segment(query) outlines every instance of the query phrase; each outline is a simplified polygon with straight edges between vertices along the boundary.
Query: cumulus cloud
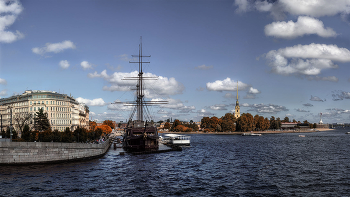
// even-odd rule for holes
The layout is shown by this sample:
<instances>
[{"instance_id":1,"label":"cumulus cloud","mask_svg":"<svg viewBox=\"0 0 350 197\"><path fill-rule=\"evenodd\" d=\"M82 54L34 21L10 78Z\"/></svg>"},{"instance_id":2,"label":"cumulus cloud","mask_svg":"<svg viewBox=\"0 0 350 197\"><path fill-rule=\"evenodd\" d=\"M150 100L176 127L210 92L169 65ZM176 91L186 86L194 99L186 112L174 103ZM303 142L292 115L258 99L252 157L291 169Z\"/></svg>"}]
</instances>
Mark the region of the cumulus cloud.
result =
<instances>
[{"instance_id":1,"label":"cumulus cloud","mask_svg":"<svg viewBox=\"0 0 350 197\"><path fill-rule=\"evenodd\" d=\"M339 66L335 64L334 65L333 61L344 62L350 62L350 51L345 48L340 48L336 45L332 45L318 44L313 43L309 45L297 45L290 47L283 48L276 50L272 50L267 53L266 58L268 62L268 65L272 68L272 72L283 75L291 75L291 74L308 76L313 75L317 75L321 73L321 71L325 69L336 68ZM334 80L334 78L327 78Z\"/></svg>"},{"instance_id":2,"label":"cumulus cloud","mask_svg":"<svg viewBox=\"0 0 350 197\"><path fill-rule=\"evenodd\" d=\"M333 92L332 96L334 101L337 101L346 99L350 99L350 92L340 91L333 91Z\"/></svg>"},{"instance_id":3,"label":"cumulus cloud","mask_svg":"<svg viewBox=\"0 0 350 197\"><path fill-rule=\"evenodd\" d=\"M265 35L269 36L273 36L279 38L290 39L310 34L315 34L322 37L336 37L337 33L332 29L328 27L329 28L324 28L324 26L323 22L314 18L309 17L305 16L299 16L297 22L290 21L286 22L282 21L278 22L274 22L271 24L265 26Z\"/></svg>"},{"instance_id":4,"label":"cumulus cloud","mask_svg":"<svg viewBox=\"0 0 350 197\"><path fill-rule=\"evenodd\" d=\"M303 104L303 106L308 107L312 107L313 105L309 103L305 103L307 104Z\"/></svg>"},{"instance_id":5,"label":"cumulus cloud","mask_svg":"<svg viewBox=\"0 0 350 197\"><path fill-rule=\"evenodd\" d=\"M312 96L312 94L310 100L313 101L323 102L326 100L323 100L320 98L316 96Z\"/></svg>"},{"instance_id":6,"label":"cumulus cloud","mask_svg":"<svg viewBox=\"0 0 350 197\"><path fill-rule=\"evenodd\" d=\"M284 17L286 12L293 15L304 15L313 17L332 16L338 14L347 15L349 12L350 1L346 0L339 0L335 1L325 0L316 0L312 1L298 0L283 0L273 1L265 0L261 1L247 0L235 0L235 5L239 8L237 8L236 12L240 13L249 11L255 8L257 10L263 12L270 12L272 16L276 19L280 19Z\"/></svg>"},{"instance_id":7,"label":"cumulus cloud","mask_svg":"<svg viewBox=\"0 0 350 197\"><path fill-rule=\"evenodd\" d=\"M32 52L40 55L44 55L46 53L51 53L49 52L57 53L61 52L67 49L75 49L76 47L73 42L72 42L68 40L58 43L46 43L44 47L39 48L39 47L32 48Z\"/></svg>"},{"instance_id":8,"label":"cumulus cloud","mask_svg":"<svg viewBox=\"0 0 350 197\"><path fill-rule=\"evenodd\" d=\"M7 90L4 90L0 91L0 96L6 96L7 94Z\"/></svg>"},{"instance_id":9,"label":"cumulus cloud","mask_svg":"<svg viewBox=\"0 0 350 197\"><path fill-rule=\"evenodd\" d=\"M257 113L277 113L283 111L290 111L284 106L277 105L271 104L251 104L253 105L248 104L244 104L244 107L248 107L251 108L247 111L253 111Z\"/></svg>"},{"instance_id":10,"label":"cumulus cloud","mask_svg":"<svg viewBox=\"0 0 350 197\"><path fill-rule=\"evenodd\" d=\"M310 112L310 111L298 108L297 110L296 108L296 111L301 112Z\"/></svg>"},{"instance_id":11,"label":"cumulus cloud","mask_svg":"<svg viewBox=\"0 0 350 197\"><path fill-rule=\"evenodd\" d=\"M333 76L324 77L316 76L308 76L307 79L310 80L323 81L338 82L339 80L337 77Z\"/></svg>"},{"instance_id":12,"label":"cumulus cloud","mask_svg":"<svg viewBox=\"0 0 350 197\"><path fill-rule=\"evenodd\" d=\"M218 104L214 105L208 107L212 110L226 110L224 111L229 110L226 108L230 105L221 104Z\"/></svg>"},{"instance_id":13,"label":"cumulus cloud","mask_svg":"<svg viewBox=\"0 0 350 197\"><path fill-rule=\"evenodd\" d=\"M203 70L208 70L213 68L213 66L212 65L208 66L204 65L199 65L201 66L197 66L196 69Z\"/></svg>"},{"instance_id":14,"label":"cumulus cloud","mask_svg":"<svg viewBox=\"0 0 350 197\"><path fill-rule=\"evenodd\" d=\"M70 65L68 61L66 60L62 60L59 62L59 66L63 69L67 69Z\"/></svg>"},{"instance_id":15,"label":"cumulus cloud","mask_svg":"<svg viewBox=\"0 0 350 197\"><path fill-rule=\"evenodd\" d=\"M87 104L85 105L92 106L102 106L106 105L106 104L102 98L92 99L94 100L87 99L81 98L83 97L78 97L76 100L80 103Z\"/></svg>"},{"instance_id":16,"label":"cumulus cloud","mask_svg":"<svg viewBox=\"0 0 350 197\"><path fill-rule=\"evenodd\" d=\"M134 109L134 106L129 104L127 103L129 102L121 102L121 101L117 99L118 100L116 100L112 103L108 104L107 107L110 110L127 111L130 111Z\"/></svg>"},{"instance_id":17,"label":"cumulus cloud","mask_svg":"<svg viewBox=\"0 0 350 197\"><path fill-rule=\"evenodd\" d=\"M91 69L92 69L92 65L88 62L86 61L82 61L84 62L81 62L80 66L81 64L81 66L84 70Z\"/></svg>"},{"instance_id":18,"label":"cumulus cloud","mask_svg":"<svg viewBox=\"0 0 350 197\"><path fill-rule=\"evenodd\" d=\"M174 78L169 78L155 75L151 73L143 73L143 77L149 78L153 78L156 80L145 80L143 84L145 88L144 94L148 98L154 98L158 96L165 96L172 95L181 94L185 88L183 85ZM136 80L125 80L123 79L134 78L138 76L138 71L134 71L129 73L118 72L114 72L112 75L108 75L106 69L100 73L95 72L93 73L89 73L87 77L94 78L102 78L110 84L110 86L104 86L102 90L109 91L129 91L136 86Z\"/></svg>"},{"instance_id":19,"label":"cumulus cloud","mask_svg":"<svg viewBox=\"0 0 350 197\"><path fill-rule=\"evenodd\" d=\"M22 12L23 8L21 4L18 0L9 1L1 0L0 3L0 42L5 43L10 43L15 41L24 37L24 36L21 32L17 31L13 32L5 30L14 23L20 13Z\"/></svg>"},{"instance_id":20,"label":"cumulus cloud","mask_svg":"<svg viewBox=\"0 0 350 197\"><path fill-rule=\"evenodd\" d=\"M162 108L164 108L176 110L180 113L189 113L196 109L195 106L186 106L181 100L177 99L170 99L172 98L165 100L169 103L159 106ZM157 99L153 99L150 101L166 101L163 99L155 98Z\"/></svg>"},{"instance_id":21,"label":"cumulus cloud","mask_svg":"<svg viewBox=\"0 0 350 197\"><path fill-rule=\"evenodd\" d=\"M207 117L215 115L213 113L208 111L204 109L200 109L202 110L197 110L197 112L195 112L199 115L196 116L201 117Z\"/></svg>"},{"instance_id":22,"label":"cumulus cloud","mask_svg":"<svg viewBox=\"0 0 350 197\"><path fill-rule=\"evenodd\" d=\"M208 82L206 85L207 89L211 91L236 91L237 89L237 82L234 82L236 81L229 79L231 78L227 78L223 80L218 80L214 82ZM238 81L238 90L244 90L250 87L250 86L242 82Z\"/></svg>"},{"instance_id":23,"label":"cumulus cloud","mask_svg":"<svg viewBox=\"0 0 350 197\"><path fill-rule=\"evenodd\" d=\"M8 82L4 79L0 78L0 84L6 85L7 83Z\"/></svg>"}]
</instances>

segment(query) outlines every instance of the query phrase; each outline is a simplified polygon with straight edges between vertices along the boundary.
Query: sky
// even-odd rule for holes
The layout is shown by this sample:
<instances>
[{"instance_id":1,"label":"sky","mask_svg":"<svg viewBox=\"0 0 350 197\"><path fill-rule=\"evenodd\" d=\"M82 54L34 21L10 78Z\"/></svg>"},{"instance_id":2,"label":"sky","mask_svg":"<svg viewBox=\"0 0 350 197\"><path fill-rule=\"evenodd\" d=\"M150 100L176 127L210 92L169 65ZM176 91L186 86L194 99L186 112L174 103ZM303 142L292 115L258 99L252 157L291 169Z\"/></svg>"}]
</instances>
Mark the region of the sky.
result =
<instances>
[{"instance_id":1,"label":"sky","mask_svg":"<svg viewBox=\"0 0 350 197\"><path fill-rule=\"evenodd\" d=\"M148 1L134 0L46 0L0 0L0 98L21 94L26 90L46 90L71 95L80 102L90 106L90 119L100 121L107 120L124 121L131 115L131 107L113 103L134 100L135 81L123 80L123 78L137 76L138 65L128 62L133 60L132 55L138 55L140 41L142 36L143 55L152 56L144 59L150 64L144 64L144 75L158 77L158 79L145 82L145 96L147 100L167 100L169 104L150 107L150 114L155 121L171 119L200 121L204 117L222 117L226 113L232 113L235 109L237 86L241 113L257 114L268 118L272 116L300 121L319 122L321 112L323 123L350 123L350 0L216 0L152 0Z\"/></svg>"}]
</instances>

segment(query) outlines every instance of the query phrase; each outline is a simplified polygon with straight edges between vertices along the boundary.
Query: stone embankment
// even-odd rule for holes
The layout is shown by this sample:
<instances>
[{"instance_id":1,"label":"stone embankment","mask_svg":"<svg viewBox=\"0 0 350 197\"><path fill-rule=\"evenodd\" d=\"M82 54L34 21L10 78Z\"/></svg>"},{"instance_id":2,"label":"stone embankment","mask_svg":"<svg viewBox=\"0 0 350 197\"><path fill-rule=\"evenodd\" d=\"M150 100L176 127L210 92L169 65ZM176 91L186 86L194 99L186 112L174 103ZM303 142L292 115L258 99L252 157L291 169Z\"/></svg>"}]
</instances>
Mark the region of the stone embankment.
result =
<instances>
[{"instance_id":1,"label":"stone embankment","mask_svg":"<svg viewBox=\"0 0 350 197\"><path fill-rule=\"evenodd\" d=\"M103 143L99 144L71 143L42 142L0 142L0 165L22 165L26 164L47 163L56 163L70 161L82 160L95 158L103 156L108 150L111 144L110 138Z\"/></svg>"}]
</instances>

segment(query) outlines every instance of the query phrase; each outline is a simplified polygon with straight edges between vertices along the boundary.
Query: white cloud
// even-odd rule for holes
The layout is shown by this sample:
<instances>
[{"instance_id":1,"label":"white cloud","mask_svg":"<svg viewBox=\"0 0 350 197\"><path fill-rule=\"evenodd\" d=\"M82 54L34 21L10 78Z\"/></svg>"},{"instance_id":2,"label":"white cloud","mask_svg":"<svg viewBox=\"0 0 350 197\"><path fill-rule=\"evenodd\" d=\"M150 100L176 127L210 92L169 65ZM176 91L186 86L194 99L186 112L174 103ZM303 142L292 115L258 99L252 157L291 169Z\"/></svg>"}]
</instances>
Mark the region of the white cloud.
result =
<instances>
[{"instance_id":1,"label":"white cloud","mask_svg":"<svg viewBox=\"0 0 350 197\"><path fill-rule=\"evenodd\" d=\"M68 61L66 60L61 60L59 63L60 67L63 69L67 69L70 65Z\"/></svg>"},{"instance_id":2,"label":"white cloud","mask_svg":"<svg viewBox=\"0 0 350 197\"><path fill-rule=\"evenodd\" d=\"M333 63L333 61L344 62L350 62L350 51L345 48L340 48L336 45L332 45L318 44L313 43L309 45L296 45L292 47L288 47L276 50L269 51L266 56L269 66L272 67L272 71L278 74L287 75L291 74L312 75L316 75L320 74L322 70L332 68L337 68L338 66Z\"/></svg>"},{"instance_id":3,"label":"white cloud","mask_svg":"<svg viewBox=\"0 0 350 197\"><path fill-rule=\"evenodd\" d=\"M235 0L235 5L239 7L236 9L236 12L240 13L248 11L250 9L250 5L248 1L249 0Z\"/></svg>"},{"instance_id":4,"label":"white cloud","mask_svg":"<svg viewBox=\"0 0 350 197\"><path fill-rule=\"evenodd\" d=\"M296 108L296 111L301 112L310 112L310 111L303 109L298 108L297 110Z\"/></svg>"},{"instance_id":5,"label":"white cloud","mask_svg":"<svg viewBox=\"0 0 350 197\"><path fill-rule=\"evenodd\" d=\"M333 76L324 77L314 76L308 76L307 79L310 80L323 81L338 82L339 80L337 77Z\"/></svg>"},{"instance_id":6,"label":"white cloud","mask_svg":"<svg viewBox=\"0 0 350 197\"><path fill-rule=\"evenodd\" d=\"M257 113L277 113L283 111L290 111L284 106L277 105L271 104L266 104L268 105L262 104L255 104L251 105L244 103L242 106L251 108L247 111L253 111Z\"/></svg>"},{"instance_id":7,"label":"white cloud","mask_svg":"<svg viewBox=\"0 0 350 197\"><path fill-rule=\"evenodd\" d=\"M222 104L215 104L217 105L213 105L209 107L211 110L227 110L228 105Z\"/></svg>"},{"instance_id":8,"label":"white cloud","mask_svg":"<svg viewBox=\"0 0 350 197\"><path fill-rule=\"evenodd\" d=\"M281 0L272 2L267 0L261 1L235 0L235 5L238 6L236 12L240 13L250 11L254 6L258 11L265 12L270 12L272 16L276 19L280 19L286 15L283 13L288 13L294 15L303 15L315 17L332 16L338 14L348 14L349 12L350 0L338 0L334 1L328 0Z\"/></svg>"},{"instance_id":9,"label":"white cloud","mask_svg":"<svg viewBox=\"0 0 350 197\"><path fill-rule=\"evenodd\" d=\"M0 96L6 96L7 94L7 90L4 90L0 91Z\"/></svg>"},{"instance_id":10,"label":"white cloud","mask_svg":"<svg viewBox=\"0 0 350 197\"><path fill-rule=\"evenodd\" d=\"M92 99L94 100L85 99L81 97L78 97L76 100L80 103L87 104L85 105L92 106L103 106L107 104L107 102L106 104L102 98Z\"/></svg>"},{"instance_id":11,"label":"white cloud","mask_svg":"<svg viewBox=\"0 0 350 197\"><path fill-rule=\"evenodd\" d=\"M144 73L142 77L153 78L156 80L145 80L143 84L145 88L144 94L148 98L154 98L158 96L165 96L172 95L181 94L185 88L183 85L174 78L169 78L155 75L151 73ZM132 77L134 78L138 76L138 72L134 71L129 73L115 72L111 75L108 75L106 69L99 74L96 72L88 74L88 77L93 78L97 77L102 78L108 82L111 86L104 86L102 90L109 91L129 91L135 88L137 81L135 80L123 80Z\"/></svg>"},{"instance_id":12,"label":"white cloud","mask_svg":"<svg viewBox=\"0 0 350 197\"><path fill-rule=\"evenodd\" d=\"M12 1L7 1L1 0L0 3L0 42L5 43L10 43L15 41L24 37L24 36L21 32L17 31L15 33L8 31L5 30L14 23L18 15L22 12L23 8L19 1L16 0Z\"/></svg>"},{"instance_id":13,"label":"white cloud","mask_svg":"<svg viewBox=\"0 0 350 197\"><path fill-rule=\"evenodd\" d=\"M8 82L4 79L0 78L0 84L6 85L7 83Z\"/></svg>"},{"instance_id":14,"label":"white cloud","mask_svg":"<svg viewBox=\"0 0 350 197\"><path fill-rule=\"evenodd\" d=\"M181 100L177 99L172 99L170 98L165 101L168 101L168 104L165 104L160 106L161 108L165 108L169 109L178 110L179 113L188 113L193 111L194 109L195 111L195 106L185 106L183 102ZM153 99L150 101L164 101L166 100L162 99L156 98L158 99Z\"/></svg>"},{"instance_id":15,"label":"white cloud","mask_svg":"<svg viewBox=\"0 0 350 197\"><path fill-rule=\"evenodd\" d=\"M81 62L80 66L81 64L81 66L84 70L88 69L92 69L92 65L88 62L86 61L82 61L84 62Z\"/></svg>"},{"instance_id":16,"label":"white cloud","mask_svg":"<svg viewBox=\"0 0 350 197\"><path fill-rule=\"evenodd\" d=\"M213 68L213 66L212 65L208 66L204 65L199 65L201 66L197 66L196 69L203 70L208 70Z\"/></svg>"},{"instance_id":17,"label":"white cloud","mask_svg":"<svg viewBox=\"0 0 350 197\"><path fill-rule=\"evenodd\" d=\"M301 37L305 35L311 34L315 34L322 37L336 37L337 33L330 28L324 28L324 26L323 22L314 18L309 17L305 16L299 16L297 22L290 21L286 22L282 21L278 22L274 22L271 24L265 26L265 35L269 36L273 36L279 38L291 39L292 38Z\"/></svg>"},{"instance_id":18,"label":"white cloud","mask_svg":"<svg viewBox=\"0 0 350 197\"><path fill-rule=\"evenodd\" d=\"M252 94L259 94L260 92L260 91L252 87L250 87L249 90L249 92L247 93Z\"/></svg>"},{"instance_id":19,"label":"white cloud","mask_svg":"<svg viewBox=\"0 0 350 197\"><path fill-rule=\"evenodd\" d=\"M134 106L130 104L129 104L126 102L122 102L119 100L115 100L114 103L109 104L107 107L109 110L127 111L130 111L134 109Z\"/></svg>"},{"instance_id":20,"label":"white cloud","mask_svg":"<svg viewBox=\"0 0 350 197\"><path fill-rule=\"evenodd\" d=\"M332 96L334 101L337 101L346 99L350 99L350 92L340 91L333 91L333 92Z\"/></svg>"},{"instance_id":21,"label":"white cloud","mask_svg":"<svg viewBox=\"0 0 350 197\"><path fill-rule=\"evenodd\" d=\"M234 81L229 78L227 78L223 80L218 80L214 82L208 82L206 85L207 89L211 91L236 91L237 89L237 82ZM238 90L244 90L248 88L250 86L242 82L238 81Z\"/></svg>"},{"instance_id":22,"label":"white cloud","mask_svg":"<svg viewBox=\"0 0 350 197\"><path fill-rule=\"evenodd\" d=\"M310 100L312 101L316 101L323 102L326 100L323 100L320 98L316 96L312 96L312 94Z\"/></svg>"},{"instance_id":23,"label":"white cloud","mask_svg":"<svg viewBox=\"0 0 350 197\"><path fill-rule=\"evenodd\" d=\"M75 49L76 47L73 42L72 42L68 40L58 43L48 43L44 44L47 46L39 48L38 47L32 48L32 52L37 54L42 55L46 53L52 52L54 53L58 53L63 51L67 49Z\"/></svg>"}]
</instances>

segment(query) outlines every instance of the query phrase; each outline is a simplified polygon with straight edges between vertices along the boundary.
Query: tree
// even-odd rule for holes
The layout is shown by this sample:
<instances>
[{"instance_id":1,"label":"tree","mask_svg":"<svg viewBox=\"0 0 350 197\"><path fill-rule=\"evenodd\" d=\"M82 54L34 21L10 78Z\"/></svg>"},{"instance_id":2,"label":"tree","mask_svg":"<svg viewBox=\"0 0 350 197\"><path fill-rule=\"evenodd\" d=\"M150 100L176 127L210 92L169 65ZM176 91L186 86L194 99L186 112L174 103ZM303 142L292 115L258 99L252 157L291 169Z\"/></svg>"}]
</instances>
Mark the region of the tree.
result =
<instances>
[{"instance_id":1,"label":"tree","mask_svg":"<svg viewBox=\"0 0 350 197\"><path fill-rule=\"evenodd\" d=\"M181 122L177 119L175 119L171 127L171 131L175 131L176 129L175 128L179 125L181 125Z\"/></svg>"},{"instance_id":2,"label":"tree","mask_svg":"<svg viewBox=\"0 0 350 197\"><path fill-rule=\"evenodd\" d=\"M235 114L227 113L222 117L221 116L222 124L221 122L222 131L226 132L229 131L234 131L236 130L236 126L235 125L236 119L234 115Z\"/></svg>"},{"instance_id":3,"label":"tree","mask_svg":"<svg viewBox=\"0 0 350 197\"><path fill-rule=\"evenodd\" d=\"M273 116L271 116L270 121L270 129L275 130L277 126L276 123L275 117Z\"/></svg>"},{"instance_id":4,"label":"tree","mask_svg":"<svg viewBox=\"0 0 350 197\"><path fill-rule=\"evenodd\" d=\"M69 128L70 127L67 127L64 132L62 136L62 142L69 142L69 143L73 141L73 137L72 133Z\"/></svg>"},{"instance_id":5,"label":"tree","mask_svg":"<svg viewBox=\"0 0 350 197\"><path fill-rule=\"evenodd\" d=\"M253 130L256 130L260 128L259 123L259 118L260 116L259 115L255 115L254 118L254 126Z\"/></svg>"},{"instance_id":6,"label":"tree","mask_svg":"<svg viewBox=\"0 0 350 197\"><path fill-rule=\"evenodd\" d=\"M252 131L254 127L254 120L253 116L249 113L243 113L242 116L239 117L237 121L237 130L244 132L248 131Z\"/></svg>"},{"instance_id":7,"label":"tree","mask_svg":"<svg viewBox=\"0 0 350 197\"><path fill-rule=\"evenodd\" d=\"M170 129L170 123L168 122L167 121L164 125L164 129Z\"/></svg>"},{"instance_id":8,"label":"tree","mask_svg":"<svg viewBox=\"0 0 350 197\"><path fill-rule=\"evenodd\" d=\"M23 129L22 133L21 138L26 141L31 141L31 134L30 127L26 124Z\"/></svg>"},{"instance_id":9,"label":"tree","mask_svg":"<svg viewBox=\"0 0 350 197\"><path fill-rule=\"evenodd\" d=\"M102 124L105 125L109 126L112 130L113 129L115 128L114 122L111 120L105 120L105 122L104 120Z\"/></svg>"},{"instance_id":10,"label":"tree","mask_svg":"<svg viewBox=\"0 0 350 197\"><path fill-rule=\"evenodd\" d=\"M16 125L21 133L23 134L23 131L26 124L28 126L30 122L32 119L32 114L28 113L19 113L21 114L17 114L14 118L14 122L15 120Z\"/></svg>"},{"instance_id":11,"label":"tree","mask_svg":"<svg viewBox=\"0 0 350 197\"><path fill-rule=\"evenodd\" d=\"M313 125L313 128L317 128L317 124L315 122Z\"/></svg>"},{"instance_id":12,"label":"tree","mask_svg":"<svg viewBox=\"0 0 350 197\"><path fill-rule=\"evenodd\" d=\"M102 133L106 135L106 134L110 134L112 131L111 127L110 127L106 125L100 125L102 126L97 126L96 129L101 129Z\"/></svg>"},{"instance_id":13,"label":"tree","mask_svg":"<svg viewBox=\"0 0 350 197\"><path fill-rule=\"evenodd\" d=\"M276 119L276 129L280 129L281 127L281 121L279 117Z\"/></svg>"},{"instance_id":14,"label":"tree","mask_svg":"<svg viewBox=\"0 0 350 197\"><path fill-rule=\"evenodd\" d=\"M87 130L86 129L82 127L78 127L74 132L73 134L75 137L75 141L80 142L86 142L88 137L87 132Z\"/></svg>"},{"instance_id":15,"label":"tree","mask_svg":"<svg viewBox=\"0 0 350 197\"><path fill-rule=\"evenodd\" d=\"M50 124L48 119L47 117L47 113L45 113L43 112L43 108L39 108L39 110L40 111L36 112L36 116L34 118L34 126L35 130L42 132L42 131L51 130Z\"/></svg>"},{"instance_id":16,"label":"tree","mask_svg":"<svg viewBox=\"0 0 350 197\"><path fill-rule=\"evenodd\" d=\"M263 124L261 126L261 130L263 131L267 130L270 126L270 122L268 118L266 118L263 120Z\"/></svg>"},{"instance_id":17,"label":"tree","mask_svg":"<svg viewBox=\"0 0 350 197\"><path fill-rule=\"evenodd\" d=\"M290 122L289 118L287 117L285 117L284 120L283 120L280 122L286 123Z\"/></svg>"},{"instance_id":18,"label":"tree","mask_svg":"<svg viewBox=\"0 0 350 197\"><path fill-rule=\"evenodd\" d=\"M211 127L210 126L210 118L208 117L203 117L201 120L201 125L199 126L203 129Z\"/></svg>"},{"instance_id":19,"label":"tree","mask_svg":"<svg viewBox=\"0 0 350 197\"><path fill-rule=\"evenodd\" d=\"M221 131L221 126L220 126L222 121L220 121L222 120L214 116L210 118L210 128L211 128L215 131ZM217 126L219 125L220 127Z\"/></svg>"},{"instance_id":20,"label":"tree","mask_svg":"<svg viewBox=\"0 0 350 197\"><path fill-rule=\"evenodd\" d=\"M97 125L97 123L93 121L89 121L89 123L90 131L94 131Z\"/></svg>"}]
</instances>

